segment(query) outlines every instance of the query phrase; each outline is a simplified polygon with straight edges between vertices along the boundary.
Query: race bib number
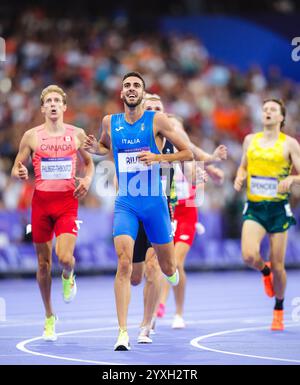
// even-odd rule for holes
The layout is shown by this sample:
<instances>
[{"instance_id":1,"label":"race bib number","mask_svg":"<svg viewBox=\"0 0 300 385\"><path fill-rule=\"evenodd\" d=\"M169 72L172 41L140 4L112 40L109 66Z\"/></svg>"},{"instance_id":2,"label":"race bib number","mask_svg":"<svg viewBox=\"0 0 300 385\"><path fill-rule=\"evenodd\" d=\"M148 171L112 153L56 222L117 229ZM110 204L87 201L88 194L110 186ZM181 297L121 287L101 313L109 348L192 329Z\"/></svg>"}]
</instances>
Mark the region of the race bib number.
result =
<instances>
[{"instance_id":1,"label":"race bib number","mask_svg":"<svg viewBox=\"0 0 300 385\"><path fill-rule=\"evenodd\" d=\"M268 197L277 197L278 181L276 178L263 177L257 176L251 176L250 187L251 194L254 195Z\"/></svg>"},{"instance_id":2,"label":"race bib number","mask_svg":"<svg viewBox=\"0 0 300 385\"><path fill-rule=\"evenodd\" d=\"M151 166L148 166L139 160L138 155L143 151L148 151L151 149L147 148L139 148L141 149L119 150L118 153L118 158L119 172L134 173L134 172L151 170Z\"/></svg>"},{"instance_id":3,"label":"race bib number","mask_svg":"<svg viewBox=\"0 0 300 385\"><path fill-rule=\"evenodd\" d=\"M42 158L41 161L41 179L44 180L52 180L71 179L72 175L72 158L70 157L67 157L63 158Z\"/></svg>"}]
</instances>

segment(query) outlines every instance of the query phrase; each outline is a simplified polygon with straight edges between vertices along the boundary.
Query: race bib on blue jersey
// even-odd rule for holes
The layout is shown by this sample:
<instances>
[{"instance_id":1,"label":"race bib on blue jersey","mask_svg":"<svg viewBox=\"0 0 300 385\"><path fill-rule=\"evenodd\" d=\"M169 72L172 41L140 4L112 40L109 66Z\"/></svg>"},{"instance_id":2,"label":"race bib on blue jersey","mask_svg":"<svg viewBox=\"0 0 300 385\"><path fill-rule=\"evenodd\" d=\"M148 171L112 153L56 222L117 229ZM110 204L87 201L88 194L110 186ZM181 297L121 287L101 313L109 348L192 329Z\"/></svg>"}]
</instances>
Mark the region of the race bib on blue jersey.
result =
<instances>
[{"instance_id":1,"label":"race bib on blue jersey","mask_svg":"<svg viewBox=\"0 0 300 385\"><path fill-rule=\"evenodd\" d=\"M278 182L277 178L264 177L256 176L251 176L250 185L250 191L252 195L262 196L272 198L277 196L278 184Z\"/></svg>"},{"instance_id":2,"label":"race bib on blue jersey","mask_svg":"<svg viewBox=\"0 0 300 385\"><path fill-rule=\"evenodd\" d=\"M118 150L118 160L119 172L134 173L134 172L145 171L151 170L151 166L148 166L139 160L138 155L143 151L150 151L149 147L143 147L145 148L133 149Z\"/></svg>"},{"instance_id":3,"label":"race bib on blue jersey","mask_svg":"<svg viewBox=\"0 0 300 385\"><path fill-rule=\"evenodd\" d=\"M41 179L44 180L52 180L71 179L72 175L72 158L70 157L64 157L60 158L42 158L41 161Z\"/></svg>"}]
</instances>

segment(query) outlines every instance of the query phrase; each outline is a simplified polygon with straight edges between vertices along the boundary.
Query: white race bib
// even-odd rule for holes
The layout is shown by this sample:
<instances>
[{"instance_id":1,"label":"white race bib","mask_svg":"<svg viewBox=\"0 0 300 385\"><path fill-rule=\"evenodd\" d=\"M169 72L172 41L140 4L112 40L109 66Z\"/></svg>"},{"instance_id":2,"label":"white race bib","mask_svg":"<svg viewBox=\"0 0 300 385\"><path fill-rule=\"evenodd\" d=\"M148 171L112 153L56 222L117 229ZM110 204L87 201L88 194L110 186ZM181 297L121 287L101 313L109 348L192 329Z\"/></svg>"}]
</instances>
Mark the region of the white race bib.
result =
<instances>
[{"instance_id":1,"label":"white race bib","mask_svg":"<svg viewBox=\"0 0 300 385\"><path fill-rule=\"evenodd\" d=\"M149 148L139 148L141 149L119 150L118 153L118 158L119 172L123 172L130 173L141 171L146 171L151 170L151 166L148 166L139 160L138 155L143 151L149 151Z\"/></svg>"},{"instance_id":2,"label":"white race bib","mask_svg":"<svg viewBox=\"0 0 300 385\"><path fill-rule=\"evenodd\" d=\"M52 180L71 179L72 177L72 158L70 157L66 157L62 158L42 158L41 161L41 179L44 180Z\"/></svg>"},{"instance_id":3,"label":"white race bib","mask_svg":"<svg viewBox=\"0 0 300 385\"><path fill-rule=\"evenodd\" d=\"M262 196L271 198L277 196L278 185L278 181L277 178L264 177L256 176L251 176L250 185L250 191L252 195Z\"/></svg>"}]
</instances>

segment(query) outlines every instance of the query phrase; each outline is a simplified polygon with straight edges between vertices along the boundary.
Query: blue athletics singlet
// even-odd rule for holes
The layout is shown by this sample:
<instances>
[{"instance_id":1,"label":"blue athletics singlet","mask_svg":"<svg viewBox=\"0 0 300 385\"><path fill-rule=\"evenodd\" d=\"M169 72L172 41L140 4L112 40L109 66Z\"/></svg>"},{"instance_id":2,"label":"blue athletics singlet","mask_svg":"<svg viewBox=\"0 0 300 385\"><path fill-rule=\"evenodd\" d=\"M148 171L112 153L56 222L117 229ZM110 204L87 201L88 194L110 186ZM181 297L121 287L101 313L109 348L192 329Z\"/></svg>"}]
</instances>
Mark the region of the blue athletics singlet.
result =
<instances>
[{"instance_id":1,"label":"blue athletics singlet","mask_svg":"<svg viewBox=\"0 0 300 385\"><path fill-rule=\"evenodd\" d=\"M163 192L160 175L160 165L156 164L148 166L139 161L138 154L143 151L148 151L159 154L160 153L156 145L153 133L153 119L155 112L151 111L145 111L141 118L132 124L128 123L125 119L125 114L116 114L111 116L111 133L112 147L116 168L119 189L115 204L113 233L114 237L121 235L129 235L135 240L137 235L139 224L139 220L143 222L146 233L151 243L163 244L172 241L172 232L168 209L167 200Z\"/></svg>"}]
</instances>

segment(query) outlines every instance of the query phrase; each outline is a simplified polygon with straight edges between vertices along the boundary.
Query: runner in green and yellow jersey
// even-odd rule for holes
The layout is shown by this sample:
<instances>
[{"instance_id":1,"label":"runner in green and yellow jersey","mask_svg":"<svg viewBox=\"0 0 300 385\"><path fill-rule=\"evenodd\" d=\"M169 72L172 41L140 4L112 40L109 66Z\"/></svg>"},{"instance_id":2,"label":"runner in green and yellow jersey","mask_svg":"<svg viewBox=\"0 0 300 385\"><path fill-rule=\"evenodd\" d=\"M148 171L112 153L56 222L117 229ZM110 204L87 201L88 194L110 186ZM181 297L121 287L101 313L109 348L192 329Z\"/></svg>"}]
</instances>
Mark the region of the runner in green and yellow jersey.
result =
<instances>
[{"instance_id":1,"label":"runner in green and yellow jersey","mask_svg":"<svg viewBox=\"0 0 300 385\"><path fill-rule=\"evenodd\" d=\"M246 136L243 145L243 153L242 160L235 179L234 187L237 191L241 190L244 181L247 180L247 201L243 212L242 243L242 253L245 263L250 267L261 271L266 294L271 297L275 296L275 305L273 315L272 330L283 330L283 304L286 284L285 258L289 226L296 224L288 201L292 185L300 183L300 146L297 140L283 133L281 129L284 125L286 112L284 104L281 100L273 99L266 99L263 104L263 131ZM265 262L262 258L260 252L260 246L265 234L269 234L270 244L270 262ZM290 175L293 165L299 175Z\"/></svg>"}]
</instances>

